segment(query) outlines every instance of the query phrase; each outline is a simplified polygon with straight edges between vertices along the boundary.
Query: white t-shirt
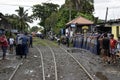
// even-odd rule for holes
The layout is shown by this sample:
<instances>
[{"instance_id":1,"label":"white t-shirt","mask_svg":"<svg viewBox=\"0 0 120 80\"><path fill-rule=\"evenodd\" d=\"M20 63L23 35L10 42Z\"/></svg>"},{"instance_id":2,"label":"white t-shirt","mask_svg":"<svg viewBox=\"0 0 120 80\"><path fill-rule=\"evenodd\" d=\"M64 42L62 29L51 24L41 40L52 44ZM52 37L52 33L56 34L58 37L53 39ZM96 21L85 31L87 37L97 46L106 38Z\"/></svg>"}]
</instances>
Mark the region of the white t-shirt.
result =
<instances>
[{"instance_id":1,"label":"white t-shirt","mask_svg":"<svg viewBox=\"0 0 120 80\"><path fill-rule=\"evenodd\" d=\"M120 50L120 41L118 41L117 48L118 49Z\"/></svg>"},{"instance_id":2,"label":"white t-shirt","mask_svg":"<svg viewBox=\"0 0 120 80\"><path fill-rule=\"evenodd\" d=\"M11 46L12 45L14 44L14 38L9 38L9 42Z\"/></svg>"}]
</instances>

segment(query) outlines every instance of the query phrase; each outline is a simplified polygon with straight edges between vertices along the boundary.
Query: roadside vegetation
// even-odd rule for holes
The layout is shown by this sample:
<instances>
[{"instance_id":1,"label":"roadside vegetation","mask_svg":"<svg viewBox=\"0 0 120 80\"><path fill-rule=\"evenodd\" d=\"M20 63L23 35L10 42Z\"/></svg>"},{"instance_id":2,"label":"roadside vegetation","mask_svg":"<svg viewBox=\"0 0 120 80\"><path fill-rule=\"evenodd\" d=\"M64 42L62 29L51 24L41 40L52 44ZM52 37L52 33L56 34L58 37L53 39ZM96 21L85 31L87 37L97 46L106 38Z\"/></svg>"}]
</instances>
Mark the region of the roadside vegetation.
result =
<instances>
[{"instance_id":1,"label":"roadside vegetation","mask_svg":"<svg viewBox=\"0 0 120 80\"><path fill-rule=\"evenodd\" d=\"M33 37L33 45L35 46L39 46L39 45L43 46L47 46L48 43L51 47L52 46L58 47L58 45L56 41L52 42L54 41L50 41L45 39L41 39L37 37Z\"/></svg>"},{"instance_id":2,"label":"roadside vegetation","mask_svg":"<svg viewBox=\"0 0 120 80\"><path fill-rule=\"evenodd\" d=\"M38 45L46 46L44 43L45 41L37 37L33 37L33 46L40 46Z\"/></svg>"}]
</instances>

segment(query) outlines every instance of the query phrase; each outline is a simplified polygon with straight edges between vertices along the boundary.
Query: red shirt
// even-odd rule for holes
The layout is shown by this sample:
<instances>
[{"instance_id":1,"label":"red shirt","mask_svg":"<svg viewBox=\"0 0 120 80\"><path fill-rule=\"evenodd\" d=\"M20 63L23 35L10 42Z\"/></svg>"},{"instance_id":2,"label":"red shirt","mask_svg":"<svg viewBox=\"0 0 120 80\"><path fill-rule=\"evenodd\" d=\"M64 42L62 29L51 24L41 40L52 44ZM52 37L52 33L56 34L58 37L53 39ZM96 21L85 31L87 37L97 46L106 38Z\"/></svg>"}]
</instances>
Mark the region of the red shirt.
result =
<instances>
[{"instance_id":1,"label":"red shirt","mask_svg":"<svg viewBox=\"0 0 120 80\"><path fill-rule=\"evenodd\" d=\"M110 39L110 48L112 49L116 48L117 41L114 39Z\"/></svg>"},{"instance_id":2,"label":"red shirt","mask_svg":"<svg viewBox=\"0 0 120 80\"><path fill-rule=\"evenodd\" d=\"M4 35L0 37L0 44L1 46L5 46L8 47L8 43L7 39Z\"/></svg>"}]
</instances>

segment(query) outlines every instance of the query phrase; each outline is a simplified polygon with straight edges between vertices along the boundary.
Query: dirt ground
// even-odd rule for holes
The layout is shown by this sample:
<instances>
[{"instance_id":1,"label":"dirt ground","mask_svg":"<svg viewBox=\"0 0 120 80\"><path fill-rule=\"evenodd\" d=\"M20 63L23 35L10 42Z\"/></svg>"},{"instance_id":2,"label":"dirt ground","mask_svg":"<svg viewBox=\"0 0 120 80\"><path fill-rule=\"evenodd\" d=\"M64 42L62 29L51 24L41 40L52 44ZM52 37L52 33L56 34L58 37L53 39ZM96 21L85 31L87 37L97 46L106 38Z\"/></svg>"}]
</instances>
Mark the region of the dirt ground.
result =
<instances>
[{"instance_id":1,"label":"dirt ground","mask_svg":"<svg viewBox=\"0 0 120 80\"><path fill-rule=\"evenodd\" d=\"M119 58L116 64L110 63L112 64L104 63L102 62L101 57L100 55L97 55L90 52L86 50L82 49L69 48L65 48L69 50L70 53L71 51L72 56L73 54L75 58L76 57L79 61L80 62L81 62L84 67L95 77L96 77L101 80L119 80L120 78L120 60Z\"/></svg>"}]
</instances>

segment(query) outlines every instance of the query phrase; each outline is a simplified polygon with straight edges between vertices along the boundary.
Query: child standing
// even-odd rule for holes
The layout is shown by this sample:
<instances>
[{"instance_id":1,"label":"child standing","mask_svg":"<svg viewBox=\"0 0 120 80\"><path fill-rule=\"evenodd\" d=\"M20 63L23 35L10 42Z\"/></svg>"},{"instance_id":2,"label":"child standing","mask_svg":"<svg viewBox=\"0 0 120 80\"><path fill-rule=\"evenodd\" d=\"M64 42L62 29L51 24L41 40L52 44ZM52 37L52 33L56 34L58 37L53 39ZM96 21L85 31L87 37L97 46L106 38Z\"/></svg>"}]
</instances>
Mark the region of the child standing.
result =
<instances>
[{"instance_id":1,"label":"child standing","mask_svg":"<svg viewBox=\"0 0 120 80\"><path fill-rule=\"evenodd\" d=\"M110 50L111 56L111 60L113 63L117 63L115 62L116 60L116 50L117 40L114 39L114 35L112 33L110 36Z\"/></svg>"}]
</instances>

